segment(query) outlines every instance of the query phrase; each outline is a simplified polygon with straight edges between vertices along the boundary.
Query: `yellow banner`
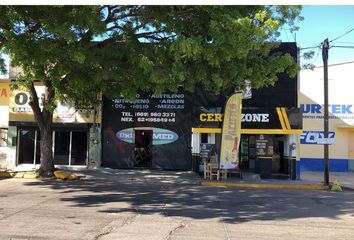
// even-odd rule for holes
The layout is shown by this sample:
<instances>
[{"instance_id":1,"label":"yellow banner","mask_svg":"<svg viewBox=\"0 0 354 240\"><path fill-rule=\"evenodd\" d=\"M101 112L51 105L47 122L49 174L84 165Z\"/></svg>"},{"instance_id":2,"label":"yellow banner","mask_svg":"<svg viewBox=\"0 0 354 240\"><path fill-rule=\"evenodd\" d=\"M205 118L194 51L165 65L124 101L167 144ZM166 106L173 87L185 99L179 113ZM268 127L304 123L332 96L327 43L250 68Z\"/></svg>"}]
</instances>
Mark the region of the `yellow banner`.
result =
<instances>
[{"instance_id":1,"label":"yellow banner","mask_svg":"<svg viewBox=\"0 0 354 240\"><path fill-rule=\"evenodd\" d=\"M241 121L242 99L242 93L235 93L228 99L225 106L223 123L222 132L221 146L220 159L220 169L234 169L238 167L238 155L240 138L241 126Z\"/></svg>"}]
</instances>

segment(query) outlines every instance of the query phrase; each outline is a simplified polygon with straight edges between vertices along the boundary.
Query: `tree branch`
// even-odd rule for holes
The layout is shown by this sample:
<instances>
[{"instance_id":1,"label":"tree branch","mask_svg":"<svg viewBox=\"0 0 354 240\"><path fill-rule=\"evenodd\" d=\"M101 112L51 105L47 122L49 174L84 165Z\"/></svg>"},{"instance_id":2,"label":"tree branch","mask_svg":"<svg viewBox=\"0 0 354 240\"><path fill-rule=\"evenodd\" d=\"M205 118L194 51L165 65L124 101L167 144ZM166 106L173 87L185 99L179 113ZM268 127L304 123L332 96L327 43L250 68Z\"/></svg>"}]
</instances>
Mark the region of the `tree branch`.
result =
<instances>
[{"instance_id":1,"label":"tree branch","mask_svg":"<svg viewBox=\"0 0 354 240\"><path fill-rule=\"evenodd\" d=\"M146 36L143 38L147 39L150 39L158 41L165 41L171 39L173 39L174 36L170 35L172 36L163 37L153 36Z\"/></svg>"},{"instance_id":2,"label":"tree branch","mask_svg":"<svg viewBox=\"0 0 354 240\"><path fill-rule=\"evenodd\" d=\"M11 29L10 25L6 22L4 22L0 21L0 28L5 30L10 31Z\"/></svg>"},{"instance_id":3,"label":"tree branch","mask_svg":"<svg viewBox=\"0 0 354 240\"><path fill-rule=\"evenodd\" d=\"M117 29L122 30L123 32L124 28L118 25L113 25L113 26L106 29L106 31L111 31Z\"/></svg>"},{"instance_id":4,"label":"tree branch","mask_svg":"<svg viewBox=\"0 0 354 240\"><path fill-rule=\"evenodd\" d=\"M30 34L37 32L42 26L40 22L37 22L37 23L29 28L28 27L27 33L31 33Z\"/></svg>"},{"instance_id":5,"label":"tree branch","mask_svg":"<svg viewBox=\"0 0 354 240\"><path fill-rule=\"evenodd\" d=\"M0 36L0 46L6 43L7 43L7 39L1 35Z\"/></svg>"},{"instance_id":6,"label":"tree branch","mask_svg":"<svg viewBox=\"0 0 354 240\"><path fill-rule=\"evenodd\" d=\"M43 118L43 117L39 104L38 96L34 86L34 83L32 82L29 87L29 91L30 95L29 104L32 109L34 113L34 115L37 121L38 121L39 127L42 127L44 123Z\"/></svg>"},{"instance_id":7,"label":"tree branch","mask_svg":"<svg viewBox=\"0 0 354 240\"><path fill-rule=\"evenodd\" d=\"M89 50L93 51L97 49L101 48L107 45L115 42L116 40L116 39L112 37L100 42L98 42L94 44L89 47Z\"/></svg>"},{"instance_id":8,"label":"tree branch","mask_svg":"<svg viewBox=\"0 0 354 240\"><path fill-rule=\"evenodd\" d=\"M134 34L134 35L136 38L140 38L153 35L156 34L162 33L166 31L163 29L161 29L159 30L149 32L145 32L137 34Z\"/></svg>"},{"instance_id":9,"label":"tree branch","mask_svg":"<svg viewBox=\"0 0 354 240\"><path fill-rule=\"evenodd\" d=\"M45 89L44 97L42 114L44 119L46 119L52 121L52 116L53 114L51 110L51 104L54 99L55 93L54 89L50 81L44 81Z\"/></svg>"},{"instance_id":10,"label":"tree branch","mask_svg":"<svg viewBox=\"0 0 354 240\"><path fill-rule=\"evenodd\" d=\"M107 24L115 20L116 18L115 14L118 14L119 12L123 12L125 8L126 9L129 9L129 6L121 6L114 8L110 8L108 5L107 7L109 12L106 19L103 21Z\"/></svg>"}]
</instances>

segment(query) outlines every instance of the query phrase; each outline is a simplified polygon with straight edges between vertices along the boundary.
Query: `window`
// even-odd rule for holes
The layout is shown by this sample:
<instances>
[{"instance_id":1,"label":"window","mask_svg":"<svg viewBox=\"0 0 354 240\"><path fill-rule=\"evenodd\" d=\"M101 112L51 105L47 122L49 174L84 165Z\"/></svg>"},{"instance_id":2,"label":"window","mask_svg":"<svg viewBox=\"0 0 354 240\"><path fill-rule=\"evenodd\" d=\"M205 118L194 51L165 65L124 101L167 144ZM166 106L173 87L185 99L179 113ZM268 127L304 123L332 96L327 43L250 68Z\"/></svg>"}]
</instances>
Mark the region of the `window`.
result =
<instances>
[{"instance_id":1,"label":"window","mask_svg":"<svg viewBox=\"0 0 354 240\"><path fill-rule=\"evenodd\" d=\"M208 143L208 134L206 133L201 133L201 143Z\"/></svg>"},{"instance_id":2,"label":"window","mask_svg":"<svg viewBox=\"0 0 354 240\"><path fill-rule=\"evenodd\" d=\"M54 146L54 164L59 165L86 165L88 145L88 137L86 131L67 131L59 130L53 132ZM20 129L18 132L19 141L18 144L18 164L40 164L40 134L38 130L33 128L34 129Z\"/></svg>"}]
</instances>

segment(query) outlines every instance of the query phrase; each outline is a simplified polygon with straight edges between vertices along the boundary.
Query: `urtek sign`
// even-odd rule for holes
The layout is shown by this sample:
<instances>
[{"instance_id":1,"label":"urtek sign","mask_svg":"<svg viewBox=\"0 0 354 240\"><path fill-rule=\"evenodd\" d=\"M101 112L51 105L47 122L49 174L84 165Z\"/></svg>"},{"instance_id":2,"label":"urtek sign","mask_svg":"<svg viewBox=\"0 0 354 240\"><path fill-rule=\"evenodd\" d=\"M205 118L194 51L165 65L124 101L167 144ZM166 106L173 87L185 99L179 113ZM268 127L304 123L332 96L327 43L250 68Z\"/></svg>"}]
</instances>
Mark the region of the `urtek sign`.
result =
<instances>
[{"instance_id":1,"label":"urtek sign","mask_svg":"<svg viewBox=\"0 0 354 240\"><path fill-rule=\"evenodd\" d=\"M245 114L241 114L241 122L269 122L269 114L267 113L243 113ZM203 122L222 122L222 120L223 114L215 113L201 113L199 116L200 121Z\"/></svg>"},{"instance_id":2,"label":"urtek sign","mask_svg":"<svg viewBox=\"0 0 354 240\"><path fill-rule=\"evenodd\" d=\"M334 144L335 136L335 132L332 132L332 131L328 133L328 139L324 138L324 132L322 131L303 131L303 132L300 137L300 144L314 144L316 145L331 144L329 145Z\"/></svg>"},{"instance_id":3,"label":"urtek sign","mask_svg":"<svg viewBox=\"0 0 354 240\"><path fill-rule=\"evenodd\" d=\"M153 134L152 139L153 141L153 145L158 145L171 143L178 140L178 134L172 131L166 129L156 128L150 128L153 130ZM139 128L130 128L121 130L116 133L116 136L118 139L128 143L135 143L135 130L140 130L147 129L143 127L141 128L137 127Z\"/></svg>"},{"instance_id":4,"label":"urtek sign","mask_svg":"<svg viewBox=\"0 0 354 240\"><path fill-rule=\"evenodd\" d=\"M330 112L333 114L353 114L352 107L354 105L350 104L329 104L328 107L329 112ZM305 114L310 113L315 114L317 113L318 114L322 113L322 111L324 107L324 105L316 104L300 104L300 107L303 113Z\"/></svg>"}]
</instances>

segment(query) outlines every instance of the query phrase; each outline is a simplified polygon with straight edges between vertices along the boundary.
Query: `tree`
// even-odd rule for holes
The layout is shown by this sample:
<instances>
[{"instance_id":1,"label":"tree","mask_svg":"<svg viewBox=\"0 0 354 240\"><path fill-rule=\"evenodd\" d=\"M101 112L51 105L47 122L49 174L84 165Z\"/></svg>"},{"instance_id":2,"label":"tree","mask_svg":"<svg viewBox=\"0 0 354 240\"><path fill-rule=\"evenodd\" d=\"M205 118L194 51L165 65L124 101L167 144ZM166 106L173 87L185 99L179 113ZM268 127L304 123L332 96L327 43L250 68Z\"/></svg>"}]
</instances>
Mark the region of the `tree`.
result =
<instances>
[{"instance_id":1,"label":"tree","mask_svg":"<svg viewBox=\"0 0 354 240\"><path fill-rule=\"evenodd\" d=\"M22 86L26 87L30 94L30 104L41 133L41 166L39 171L41 176L51 176L54 168L51 140L52 114L58 100L73 102L77 105L94 105L98 103L97 99L91 97L100 92L110 97L121 96L133 98L138 89L159 92L167 90L176 91L180 85L191 91L197 83L202 83L206 89L217 92L229 87L244 88L245 78L249 80L253 88L257 88L275 83L277 73L286 72L291 75L297 74L298 66L288 54L275 53L270 50L277 45L276 39L282 26L286 25L295 30L294 22L298 19L301 7L297 6L25 6L0 6L0 46L2 51L11 57L12 65L21 67L22 73L16 80L15 87ZM43 108L39 106L38 97L34 88L34 81L41 81L46 88Z\"/></svg>"}]
</instances>

